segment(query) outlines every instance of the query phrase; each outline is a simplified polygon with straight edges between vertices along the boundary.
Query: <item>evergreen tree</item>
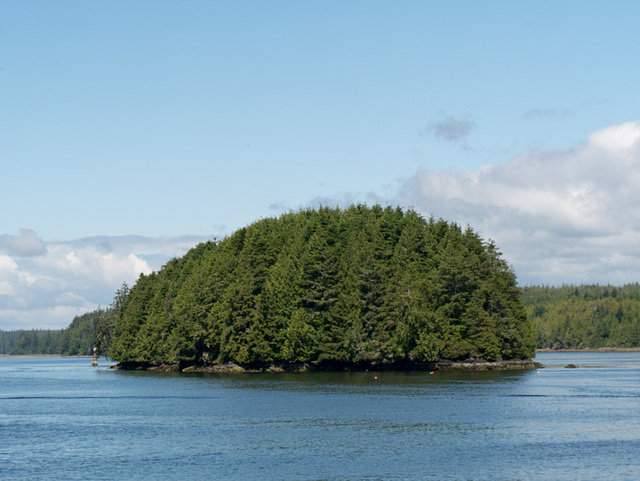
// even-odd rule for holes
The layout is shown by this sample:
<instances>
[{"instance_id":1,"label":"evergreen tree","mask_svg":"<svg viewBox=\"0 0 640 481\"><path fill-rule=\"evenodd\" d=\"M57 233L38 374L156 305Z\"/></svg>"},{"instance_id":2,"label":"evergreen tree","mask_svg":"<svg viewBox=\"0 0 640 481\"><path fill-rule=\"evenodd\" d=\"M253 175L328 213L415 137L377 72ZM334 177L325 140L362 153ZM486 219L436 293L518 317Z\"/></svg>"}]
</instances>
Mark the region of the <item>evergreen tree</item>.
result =
<instances>
[{"instance_id":1,"label":"evergreen tree","mask_svg":"<svg viewBox=\"0 0 640 481\"><path fill-rule=\"evenodd\" d=\"M492 243L485 243L472 231L438 219L425 220L416 213L388 207L355 205L344 210L323 208L286 214L277 219L264 219L238 231L226 239L197 246L180 259L173 259L159 272L141 277L125 296L118 296L110 354L116 361L152 364L166 363L279 362L310 362L393 363L399 361L428 361L474 357L491 359L533 356L534 339L514 276Z\"/></svg>"}]
</instances>

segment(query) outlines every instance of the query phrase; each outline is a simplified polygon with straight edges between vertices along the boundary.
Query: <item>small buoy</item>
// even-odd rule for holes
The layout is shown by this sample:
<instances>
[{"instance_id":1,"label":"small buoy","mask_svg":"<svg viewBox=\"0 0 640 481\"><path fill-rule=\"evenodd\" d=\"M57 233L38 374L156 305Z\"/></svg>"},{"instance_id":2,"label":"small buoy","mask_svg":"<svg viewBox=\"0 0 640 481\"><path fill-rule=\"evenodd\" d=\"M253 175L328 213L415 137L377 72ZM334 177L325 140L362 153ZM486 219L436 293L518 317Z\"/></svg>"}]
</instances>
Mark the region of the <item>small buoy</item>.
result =
<instances>
[{"instance_id":1,"label":"small buoy","mask_svg":"<svg viewBox=\"0 0 640 481\"><path fill-rule=\"evenodd\" d=\"M376 375L374 378L376 381L378 379Z\"/></svg>"},{"instance_id":2,"label":"small buoy","mask_svg":"<svg viewBox=\"0 0 640 481\"><path fill-rule=\"evenodd\" d=\"M434 371L431 371L430 374L433 375L434 373Z\"/></svg>"}]
</instances>

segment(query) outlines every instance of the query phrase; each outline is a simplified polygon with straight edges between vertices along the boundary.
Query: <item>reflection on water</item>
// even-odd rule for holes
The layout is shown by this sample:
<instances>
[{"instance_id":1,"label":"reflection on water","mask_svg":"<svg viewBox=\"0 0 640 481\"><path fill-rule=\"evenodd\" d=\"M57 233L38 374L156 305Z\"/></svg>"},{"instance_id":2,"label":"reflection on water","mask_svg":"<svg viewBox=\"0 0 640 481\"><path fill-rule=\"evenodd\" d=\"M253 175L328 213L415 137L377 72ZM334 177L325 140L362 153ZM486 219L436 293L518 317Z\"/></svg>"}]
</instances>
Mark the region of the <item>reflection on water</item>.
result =
<instances>
[{"instance_id":1,"label":"reflection on water","mask_svg":"<svg viewBox=\"0 0 640 481\"><path fill-rule=\"evenodd\" d=\"M0 464L3 480L88 479L171 480L239 479L339 480L408 479L473 480L636 479L640 468L640 353L543 353L537 357L546 369L518 372L451 372L430 374L413 372L194 374L123 372L108 369L102 359L100 368L90 368L90 359L0 358ZM569 362L580 366L576 369L564 369Z\"/></svg>"}]
</instances>

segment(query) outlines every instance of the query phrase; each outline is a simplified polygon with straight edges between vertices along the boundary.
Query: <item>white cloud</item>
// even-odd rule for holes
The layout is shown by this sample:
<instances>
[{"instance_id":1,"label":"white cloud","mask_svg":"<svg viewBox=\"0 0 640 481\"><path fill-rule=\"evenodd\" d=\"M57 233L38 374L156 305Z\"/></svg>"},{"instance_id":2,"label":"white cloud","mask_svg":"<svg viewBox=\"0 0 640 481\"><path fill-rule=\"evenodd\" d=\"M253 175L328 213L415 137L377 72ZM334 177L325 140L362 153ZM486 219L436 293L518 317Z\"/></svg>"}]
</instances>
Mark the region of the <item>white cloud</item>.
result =
<instances>
[{"instance_id":1,"label":"white cloud","mask_svg":"<svg viewBox=\"0 0 640 481\"><path fill-rule=\"evenodd\" d=\"M5 276L12 275L18 270L18 265L10 256L6 255L0 255L0 280Z\"/></svg>"},{"instance_id":2,"label":"white cloud","mask_svg":"<svg viewBox=\"0 0 640 481\"><path fill-rule=\"evenodd\" d=\"M484 237L494 239L514 268L522 283L610 282L615 284L640 281L640 213L637 209L640 199L640 120L606 128L591 134L587 142L562 151L534 151L515 157L503 165L486 165L475 171L449 169L440 171L420 170L404 184L401 203L413 206L422 213L470 225Z\"/></svg>"},{"instance_id":3,"label":"white cloud","mask_svg":"<svg viewBox=\"0 0 640 481\"><path fill-rule=\"evenodd\" d=\"M604 149L621 154L632 152L634 148L638 147L638 143L640 138L640 121L631 121L620 125L614 126L592 133L589 137L591 145L595 147Z\"/></svg>"},{"instance_id":4,"label":"white cloud","mask_svg":"<svg viewBox=\"0 0 640 481\"><path fill-rule=\"evenodd\" d=\"M160 238L147 238L139 236L122 236L118 237L99 237L43 243L45 250L42 255L30 257L18 255L15 249L11 255L0 255L0 329L62 328L68 326L76 315L82 314L101 306L110 306L116 290L125 282L133 286L140 273L146 274L158 269L171 258L181 256L194 245L207 239L200 237Z\"/></svg>"},{"instance_id":5,"label":"white cloud","mask_svg":"<svg viewBox=\"0 0 640 481\"><path fill-rule=\"evenodd\" d=\"M72 249L65 245L49 246L47 255L33 261L33 266L41 273L59 274L67 279L86 279L111 284L119 280L135 278L141 273L149 274L152 270L148 263L132 253L127 254L106 252L88 246L80 248Z\"/></svg>"},{"instance_id":6,"label":"white cloud","mask_svg":"<svg viewBox=\"0 0 640 481\"><path fill-rule=\"evenodd\" d=\"M73 318L96 308L93 304L81 305L83 306L54 305L42 308L26 309L4 309L0 310L0 325L4 329L8 330L19 329L60 329L68 326Z\"/></svg>"},{"instance_id":7,"label":"white cloud","mask_svg":"<svg viewBox=\"0 0 640 481\"><path fill-rule=\"evenodd\" d=\"M6 255L0 255L0 299L4 296L10 296L15 295L15 291L14 284L18 277L18 265L12 258Z\"/></svg>"},{"instance_id":8,"label":"white cloud","mask_svg":"<svg viewBox=\"0 0 640 481\"><path fill-rule=\"evenodd\" d=\"M33 230L27 229L21 229L19 235L17 236L6 234L0 236L0 249L6 250L12 255L29 257L32 256L37 256L45 254L46 248L44 243Z\"/></svg>"}]
</instances>

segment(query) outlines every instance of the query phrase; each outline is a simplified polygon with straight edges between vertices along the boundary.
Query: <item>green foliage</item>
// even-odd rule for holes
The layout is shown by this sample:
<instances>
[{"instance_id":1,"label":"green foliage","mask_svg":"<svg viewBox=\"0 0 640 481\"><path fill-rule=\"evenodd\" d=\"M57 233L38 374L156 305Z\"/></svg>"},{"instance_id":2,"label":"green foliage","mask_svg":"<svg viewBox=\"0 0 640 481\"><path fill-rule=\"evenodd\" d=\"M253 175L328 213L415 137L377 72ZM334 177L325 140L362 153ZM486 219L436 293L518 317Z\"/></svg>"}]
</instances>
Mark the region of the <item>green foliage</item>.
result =
<instances>
[{"instance_id":1,"label":"green foliage","mask_svg":"<svg viewBox=\"0 0 640 481\"><path fill-rule=\"evenodd\" d=\"M15 331L0 331L0 345L2 348L1 353L15 355L58 354L62 335L62 330L19 330Z\"/></svg>"},{"instance_id":2,"label":"green foliage","mask_svg":"<svg viewBox=\"0 0 640 481\"><path fill-rule=\"evenodd\" d=\"M553 349L616 348L633 348L640 347L640 286L636 283L620 287L592 285L550 287L546 286L532 286L523 288L523 298L529 316L538 336L538 347Z\"/></svg>"},{"instance_id":3,"label":"green foliage","mask_svg":"<svg viewBox=\"0 0 640 481\"><path fill-rule=\"evenodd\" d=\"M65 356L88 356L93 354L93 348L97 346L99 355L104 355L108 348L108 329L109 324L113 324L115 313L114 309L110 308L105 309L99 308L98 309L75 317L69 326L63 330L59 351L58 353Z\"/></svg>"},{"instance_id":4,"label":"green foliage","mask_svg":"<svg viewBox=\"0 0 640 481\"><path fill-rule=\"evenodd\" d=\"M310 361L316 358L318 347L318 338L316 330L310 323L310 319L305 309L299 308L293 314L286 328L284 344L282 350L282 358L295 362L305 362Z\"/></svg>"},{"instance_id":5,"label":"green foliage","mask_svg":"<svg viewBox=\"0 0 640 481\"><path fill-rule=\"evenodd\" d=\"M110 340L108 334L114 321L115 313L114 308L100 309L75 317L67 328L58 330L30 330L0 331L0 354L23 355L52 355L75 356L88 356L93 354L93 348L98 346L99 354L104 355L108 349Z\"/></svg>"},{"instance_id":6,"label":"green foliage","mask_svg":"<svg viewBox=\"0 0 640 481\"><path fill-rule=\"evenodd\" d=\"M16 344L18 340L26 331L22 330L18 330L8 331L0 330L0 354L4 355L8 355Z\"/></svg>"},{"instance_id":7,"label":"green foliage","mask_svg":"<svg viewBox=\"0 0 640 481\"><path fill-rule=\"evenodd\" d=\"M116 310L110 356L119 362L160 363L219 363L233 360L241 363L280 361L317 363L322 361L385 363L400 361L431 361L446 357L455 359L472 356L492 359L534 356L535 338L522 303L514 275L493 244L484 242L471 230L440 220L426 220L413 211L358 205L344 210L325 208L286 214L277 219L265 219L239 230L225 240L198 245L181 258L172 260L159 272L140 277L135 286L122 297Z\"/></svg>"}]
</instances>

